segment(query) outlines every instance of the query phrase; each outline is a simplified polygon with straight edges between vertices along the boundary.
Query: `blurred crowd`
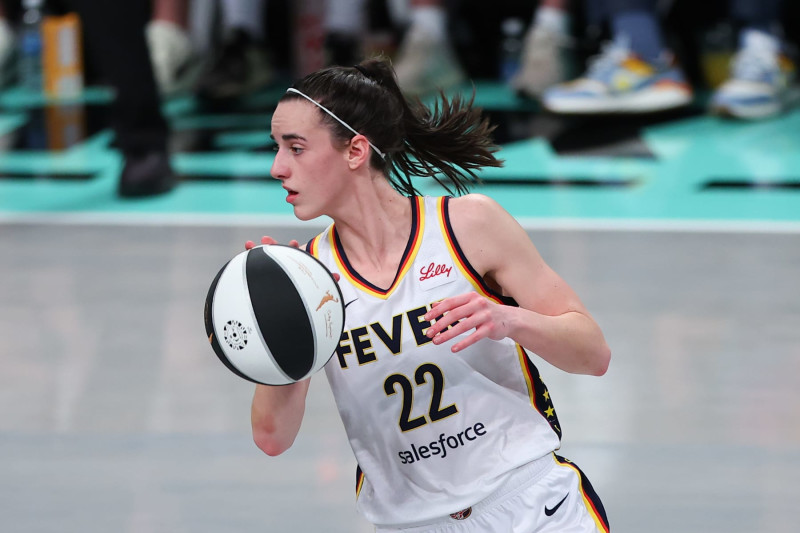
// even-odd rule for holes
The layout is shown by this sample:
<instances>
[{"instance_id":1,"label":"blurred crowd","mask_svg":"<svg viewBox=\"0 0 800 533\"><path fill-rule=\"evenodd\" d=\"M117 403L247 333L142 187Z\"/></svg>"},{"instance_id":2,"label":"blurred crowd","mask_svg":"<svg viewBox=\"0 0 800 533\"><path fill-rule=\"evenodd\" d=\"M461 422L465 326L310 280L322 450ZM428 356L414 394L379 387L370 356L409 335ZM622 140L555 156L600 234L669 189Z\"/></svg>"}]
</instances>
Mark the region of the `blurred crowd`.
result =
<instances>
[{"instance_id":1,"label":"blurred crowd","mask_svg":"<svg viewBox=\"0 0 800 533\"><path fill-rule=\"evenodd\" d=\"M37 14L75 12L80 16L88 73L117 90L114 125L126 162L119 190L124 197L163 193L174 186L166 148L167 126L159 107L164 98L188 92L209 103L235 102L279 81L283 83L327 64L353 64L378 52L392 57L400 85L410 95L423 95L439 88L447 90L473 79L497 79L508 85L520 98L536 99L549 113L582 115L662 112L702 102L713 114L752 120L778 116L789 107L794 90L797 25L787 28L780 20L800 21L800 15L789 0L664 0L498 0L490 4L484 0L195 0L0 0L0 87L14 85L15 59L24 43L20 34Z\"/></svg>"}]
</instances>

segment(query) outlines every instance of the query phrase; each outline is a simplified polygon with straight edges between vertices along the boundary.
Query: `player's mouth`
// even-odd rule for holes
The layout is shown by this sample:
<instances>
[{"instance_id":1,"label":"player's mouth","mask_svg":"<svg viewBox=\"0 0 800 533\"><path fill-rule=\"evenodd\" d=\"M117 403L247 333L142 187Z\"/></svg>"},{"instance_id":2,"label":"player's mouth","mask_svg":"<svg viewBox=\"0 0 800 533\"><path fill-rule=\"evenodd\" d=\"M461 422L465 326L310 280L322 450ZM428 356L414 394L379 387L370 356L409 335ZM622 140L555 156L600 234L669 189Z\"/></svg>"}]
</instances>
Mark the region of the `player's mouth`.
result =
<instances>
[{"instance_id":1,"label":"player's mouth","mask_svg":"<svg viewBox=\"0 0 800 533\"><path fill-rule=\"evenodd\" d=\"M288 188L284 187L284 188L287 192L287 194L286 201L289 203L293 203L296 198L297 198L298 194L298 192Z\"/></svg>"}]
</instances>

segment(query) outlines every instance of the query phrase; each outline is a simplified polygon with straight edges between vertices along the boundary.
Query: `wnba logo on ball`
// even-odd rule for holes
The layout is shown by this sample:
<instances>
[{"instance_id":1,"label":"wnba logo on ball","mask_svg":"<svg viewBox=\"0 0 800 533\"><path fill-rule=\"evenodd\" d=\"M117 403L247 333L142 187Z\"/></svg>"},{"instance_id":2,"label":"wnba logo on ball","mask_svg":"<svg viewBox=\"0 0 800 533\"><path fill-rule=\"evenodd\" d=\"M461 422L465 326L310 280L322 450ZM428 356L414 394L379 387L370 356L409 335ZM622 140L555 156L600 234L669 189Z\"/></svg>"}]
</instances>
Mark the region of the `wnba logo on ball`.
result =
<instances>
[{"instance_id":1,"label":"wnba logo on ball","mask_svg":"<svg viewBox=\"0 0 800 533\"><path fill-rule=\"evenodd\" d=\"M223 337L225 341L232 349L241 350L247 345L247 330L240 322L231 320L225 324L223 331Z\"/></svg>"}]
</instances>

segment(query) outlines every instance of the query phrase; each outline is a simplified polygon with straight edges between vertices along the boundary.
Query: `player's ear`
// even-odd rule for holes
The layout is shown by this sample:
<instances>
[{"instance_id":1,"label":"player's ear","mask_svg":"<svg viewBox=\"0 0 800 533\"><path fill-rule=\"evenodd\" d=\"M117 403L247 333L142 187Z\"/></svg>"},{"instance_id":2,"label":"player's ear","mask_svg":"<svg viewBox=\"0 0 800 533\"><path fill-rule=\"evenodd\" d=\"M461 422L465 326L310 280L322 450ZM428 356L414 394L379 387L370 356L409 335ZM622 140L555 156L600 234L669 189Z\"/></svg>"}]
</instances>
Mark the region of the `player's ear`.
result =
<instances>
[{"instance_id":1,"label":"player's ear","mask_svg":"<svg viewBox=\"0 0 800 533\"><path fill-rule=\"evenodd\" d=\"M370 155L370 146L365 136L358 134L351 139L347 149L347 157L350 168L355 169L364 164L368 164Z\"/></svg>"}]
</instances>

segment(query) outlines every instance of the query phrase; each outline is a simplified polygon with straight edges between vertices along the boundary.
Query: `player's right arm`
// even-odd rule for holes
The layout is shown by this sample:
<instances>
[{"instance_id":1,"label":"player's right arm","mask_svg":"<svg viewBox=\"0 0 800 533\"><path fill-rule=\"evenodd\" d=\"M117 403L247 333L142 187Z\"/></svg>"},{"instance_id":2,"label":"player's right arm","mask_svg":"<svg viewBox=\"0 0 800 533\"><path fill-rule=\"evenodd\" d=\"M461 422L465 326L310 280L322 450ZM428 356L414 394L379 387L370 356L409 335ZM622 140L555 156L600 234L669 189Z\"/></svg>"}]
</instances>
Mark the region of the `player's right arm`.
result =
<instances>
[{"instance_id":1,"label":"player's right arm","mask_svg":"<svg viewBox=\"0 0 800 533\"><path fill-rule=\"evenodd\" d=\"M277 456L291 447L299 431L303 419L307 394L310 382L309 378L302 381L287 385L278 386L256 385L251 410L251 421L254 443L269 456Z\"/></svg>"},{"instance_id":2,"label":"player's right arm","mask_svg":"<svg viewBox=\"0 0 800 533\"><path fill-rule=\"evenodd\" d=\"M276 456L284 452L291 447L299 431L304 414L306 397L309 389L310 378L292 384L279 386L257 385L255 391L251 408L251 423L254 441L258 447L268 455ZM265 235L261 240L261 244L266 245L276 244L277 240ZM245 248L249 250L255 246L254 241L246 241ZM299 248L298 241L292 239L288 245ZM334 274L334 278L338 281L338 274Z\"/></svg>"},{"instance_id":3,"label":"player's right arm","mask_svg":"<svg viewBox=\"0 0 800 533\"><path fill-rule=\"evenodd\" d=\"M300 429L305 408L305 400L311 378L299 382L281 386L257 385L254 395L251 408L251 423L254 441L258 447L268 455L276 456L287 450L293 443ZM276 240L268 236L263 236L260 244L267 245L277 244ZM249 250L256 245L252 241L246 241L245 248ZM298 241L291 240L289 246L299 247Z\"/></svg>"}]
</instances>

